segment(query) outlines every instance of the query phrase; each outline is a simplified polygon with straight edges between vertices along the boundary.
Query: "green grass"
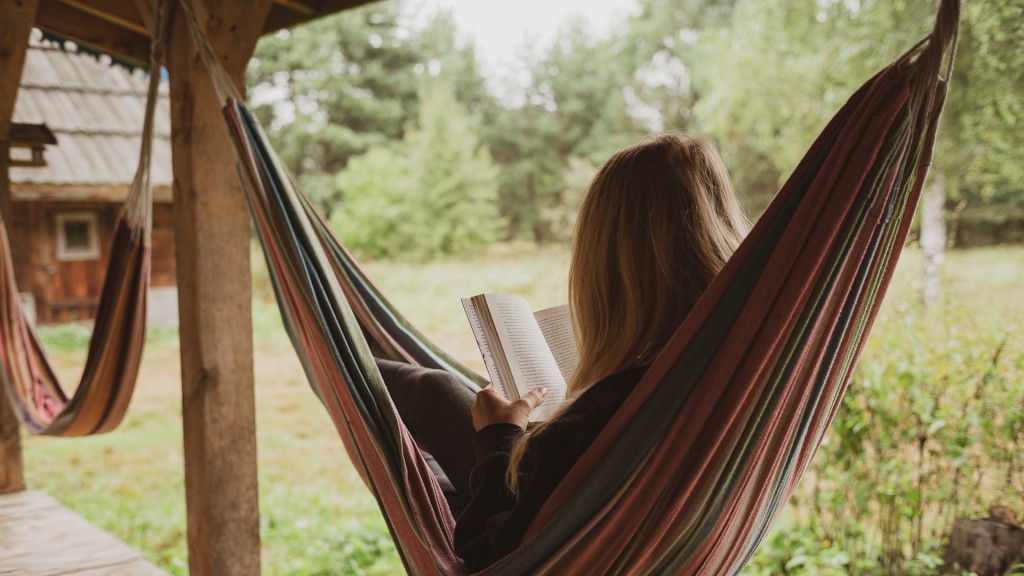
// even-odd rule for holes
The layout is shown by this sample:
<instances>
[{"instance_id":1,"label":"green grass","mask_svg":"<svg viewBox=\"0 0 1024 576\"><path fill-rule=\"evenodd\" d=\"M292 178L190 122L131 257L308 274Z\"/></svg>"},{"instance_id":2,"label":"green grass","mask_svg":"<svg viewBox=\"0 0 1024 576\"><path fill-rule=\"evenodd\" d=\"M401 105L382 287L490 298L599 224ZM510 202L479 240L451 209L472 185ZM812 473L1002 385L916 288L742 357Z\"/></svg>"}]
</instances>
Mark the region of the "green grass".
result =
<instances>
[{"instance_id":1,"label":"green grass","mask_svg":"<svg viewBox=\"0 0 1024 576\"><path fill-rule=\"evenodd\" d=\"M309 389L277 315L261 257L254 256L255 298L253 310L261 525L264 574L391 574L403 571L375 502L350 464L329 417ZM44 490L146 554L155 563L176 574L187 574L179 363L176 333L164 331L150 335L136 397L123 427L108 435L79 439L26 438L24 453L29 488ZM564 302L568 254L562 246L539 249L525 245L495 247L492 252L475 259L448 260L419 265L378 262L366 264L366 271L419 328L456 356L479 369L481 363L458 298L481 292L504 292L524 295L536 309ZM946 264L945 299L949 304L970 309L975 318L994 318L997 325L1018 330L1024 311L1019 285L1024 275L1024 247L1004 247L951 253ZM81 327L60 327L41 331L62 378L71 383L77 380L86 346ZM906 251L883 313L898 315L903 308L916 305L915 288L919 258L915 250Z\"/></svg>"}]
</instances>

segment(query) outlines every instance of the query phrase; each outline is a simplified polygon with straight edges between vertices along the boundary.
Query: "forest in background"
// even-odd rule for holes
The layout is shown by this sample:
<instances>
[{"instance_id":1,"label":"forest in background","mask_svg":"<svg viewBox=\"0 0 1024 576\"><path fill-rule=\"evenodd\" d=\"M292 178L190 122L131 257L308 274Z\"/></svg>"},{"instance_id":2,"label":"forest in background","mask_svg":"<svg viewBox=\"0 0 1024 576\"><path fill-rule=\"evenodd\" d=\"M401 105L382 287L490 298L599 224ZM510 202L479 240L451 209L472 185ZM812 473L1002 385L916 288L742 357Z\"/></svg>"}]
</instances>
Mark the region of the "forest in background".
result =
<instances>
[{"instance_id":1,"label":"forest in background","mask_svg":"<svg viewBox=\"0 0 1024 576\"><path fill-rule=\"evenodd\" d=\"M259 114L287 165L317 202L343 240L362 257L418 260L470 252L489 242L524 239L540 244L564 240L570 233L579 195L608 154L650 132L673 128L704 135L719 146L750 214L759 214L823 126L856 87L923 37L932 27L936 2L913 0L638 0L627 18L599 35L582 19L567 21L550 43L520 46L522 82L501 84L482 70L473 45L448 12L428 13L414 1L387 0L271 36L261 42L249 70L249 86ZM1024 241L1024 130L1024 0L966 2L952 88L941 127L930 186L939 188L950 245L967 246Z\"/></svg>"}]
</instances>

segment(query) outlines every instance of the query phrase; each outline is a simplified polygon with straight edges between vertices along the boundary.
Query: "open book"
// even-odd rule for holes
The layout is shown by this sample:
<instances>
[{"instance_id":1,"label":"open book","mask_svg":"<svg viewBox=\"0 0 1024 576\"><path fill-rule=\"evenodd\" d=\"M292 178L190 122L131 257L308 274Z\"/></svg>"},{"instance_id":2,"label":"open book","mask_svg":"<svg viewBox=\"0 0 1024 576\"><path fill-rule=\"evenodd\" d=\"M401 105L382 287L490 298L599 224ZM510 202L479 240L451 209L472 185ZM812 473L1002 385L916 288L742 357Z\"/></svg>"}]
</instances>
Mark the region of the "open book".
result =
<instances>
[{"instance_id":1,"label":"open book","mask_svg":"<svg viewBox=\"0 0 1024 576\"><path fill-rule=\"evenodd\" d=\"M575 370L577 359L577 349L567 305L559 306L533 313L525 300L514 295L481 294L462 301L493 385L508 399L513 401L540 387L547 387L546 399L531 415L531 421L543 421L555 413L565 399L567 382Z\"/></svg>"}]
</instances>

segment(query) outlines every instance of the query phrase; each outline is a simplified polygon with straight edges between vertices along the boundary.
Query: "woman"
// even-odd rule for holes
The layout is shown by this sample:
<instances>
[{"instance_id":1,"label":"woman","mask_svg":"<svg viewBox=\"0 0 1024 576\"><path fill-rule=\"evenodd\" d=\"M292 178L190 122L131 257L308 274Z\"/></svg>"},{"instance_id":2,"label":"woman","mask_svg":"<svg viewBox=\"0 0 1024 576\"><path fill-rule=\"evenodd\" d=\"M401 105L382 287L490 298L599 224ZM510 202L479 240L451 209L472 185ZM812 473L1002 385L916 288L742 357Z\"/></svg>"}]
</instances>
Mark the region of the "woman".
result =
<instances>
[{"instance_id":1,"label":"woman","mask_svg":"<svg viewBox=\"0 0 1024 576\"><path fill-rule=\"evenodd\" d=\"M556 416L527 433L528 414L544 400L542 390L510 403L490 386L474 396L446 374L384 361L378 362L400 413L413 434L437 460L460 496L469 500L457 518L454 546L471 571L481 570L515 549L542 505L623 402L745 235L748 226L725 168L716 150L708 142L678 133L664 133L619 151L602 166L583 198L576 226L569 280L569 304L579 348L579 365L568 387L568 402Z\"/></svg>"}]
</instances>

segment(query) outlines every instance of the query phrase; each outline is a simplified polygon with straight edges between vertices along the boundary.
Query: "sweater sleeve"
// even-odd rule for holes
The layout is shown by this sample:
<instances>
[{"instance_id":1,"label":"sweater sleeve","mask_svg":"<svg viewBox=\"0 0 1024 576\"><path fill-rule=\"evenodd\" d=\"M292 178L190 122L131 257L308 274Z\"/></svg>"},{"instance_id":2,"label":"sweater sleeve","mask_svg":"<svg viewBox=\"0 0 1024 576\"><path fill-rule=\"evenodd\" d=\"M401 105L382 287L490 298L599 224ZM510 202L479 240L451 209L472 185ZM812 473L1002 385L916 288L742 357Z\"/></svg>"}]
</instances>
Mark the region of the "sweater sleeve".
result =
<instances>
[{"instance_id":1,"label":"sweater sleeve","mask_svg":"<svg viewBox=\"0 0 1024 576\"><path fill-rule=\"evenodd\" d=\"M646 367L641 366L628 369L610 376L597 383L580 396L561 414L541 431L531 436L518 471L518 494L514 495L508 490L505 480L512 447L525 433L514 424L495 424L479 430L473 438L478 462L470 475L470 501L457 521L454 536L455 550L472 572L480 571L512 552L519 546L532 521L565 476L597 436L646 371Z\"/></svg>"},{"instance_id":2,"label":"sweater sleeve","mask_svg":"<svg viewBox=\"0 0 1024 576\"><path fill-rule=\"evenodd\" d=\"M510 492L505 481L512 445L524 435L522 429L512 424L495 424L478 431L474 439L477 456L477 464L470 476L471 500L456 523L454 538L456 551L466 562L470 571L478 571L492 564L518 547L527 529L541 507L575 460L571 451L572 440L566 427L555 424L548 426L544 433L532 438L520 468L518 497Z\"/></svg>"}]
</instances>

